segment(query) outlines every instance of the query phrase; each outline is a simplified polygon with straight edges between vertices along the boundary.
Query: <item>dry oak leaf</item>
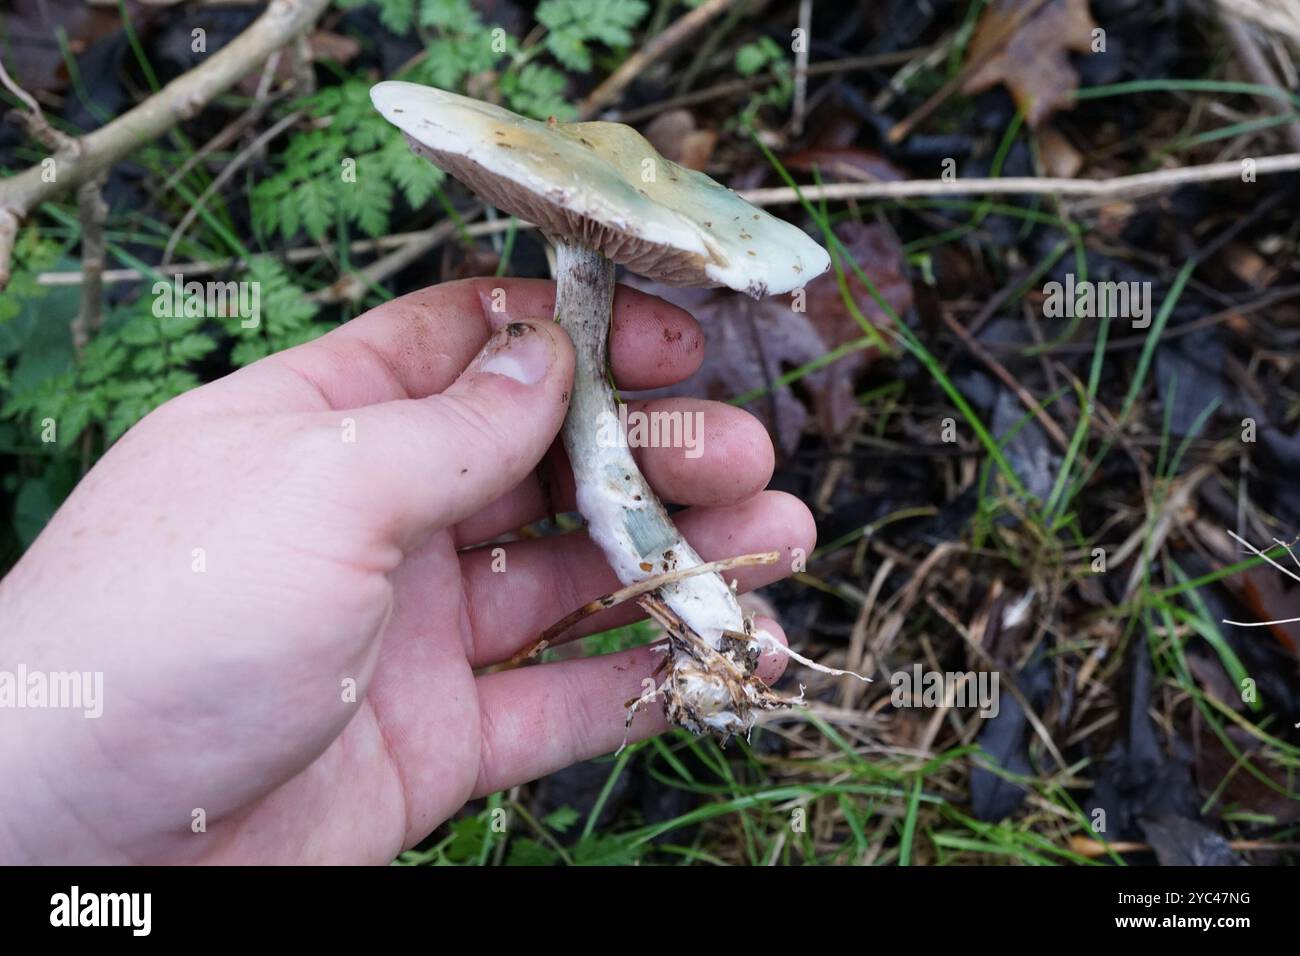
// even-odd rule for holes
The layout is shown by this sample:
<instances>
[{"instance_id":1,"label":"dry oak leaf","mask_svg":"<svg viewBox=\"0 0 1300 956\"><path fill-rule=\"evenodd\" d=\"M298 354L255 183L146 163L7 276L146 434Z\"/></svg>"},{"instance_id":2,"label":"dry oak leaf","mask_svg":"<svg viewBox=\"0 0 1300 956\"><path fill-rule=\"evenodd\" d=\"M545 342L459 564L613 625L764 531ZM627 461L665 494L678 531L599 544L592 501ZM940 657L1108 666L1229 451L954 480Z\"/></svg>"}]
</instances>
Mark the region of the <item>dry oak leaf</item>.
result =
<instances>
[{"instance_id":1,"label":"dry oak leaf","mask_svg":"<svg viewBox=\"0 0 1300 956\"><path fill-rule=\"evenodd\" d=\"M684 109L673 109L660 114L641 132L663 157L689 168L704 171L711 159L718 137L715 131L698 128L693 114Z\"/></svg>"},{"instance_id":2,"label":"dry oak leaf","mask_svg":"<svg viewBox=\"0 0 1300 956\"><path fill-rule=\"evenodd\" d=\"M671 287L635 276L627 276L623 282L685 308L700 322L707 344L703 366L680 386L634 394L638 399L682 394L724 402L768 385L769 391L744 406L765 424L779 453L792 454L810 421L815 421L825 435L833 435L846 428L858 406L855 394L855 378L876 359L875 348L855 348L829 364L802 377L795 387L773 385L783 374L817 360L838 347L862 339L864 332L845 303L833 270L812 280L804 291L804 311L796 311L791 295L754 300L728 290ZM836 232L846 248L896 314L904 313L912 304L913 292L900 242L887 226L849 221L838 225ZM852 272L847 276L848 293L866 320L879 328L888 325L886 314Z\"/></svg>"},{"instance_id":3,"label":"dry oak leaf","mask_svg":"<svg viewBox=\"0 0 1300 956\"><path fill-rule=\"evenodd\" d=\"M969 95L982 92L1000 83L1009 89L1031 127L1035 127L1057 110L1071 108L1079 77L1069 61L1069 52L1088 53L1092 51L1093 31L1098 27L1091 15L1087 0L1049 0L1016 26L1014 20L1024 17L1025 0L993 0L980 16L968 52L968 62L983 62L963 83L963 92Z\"/></svg>"}]
</instances>

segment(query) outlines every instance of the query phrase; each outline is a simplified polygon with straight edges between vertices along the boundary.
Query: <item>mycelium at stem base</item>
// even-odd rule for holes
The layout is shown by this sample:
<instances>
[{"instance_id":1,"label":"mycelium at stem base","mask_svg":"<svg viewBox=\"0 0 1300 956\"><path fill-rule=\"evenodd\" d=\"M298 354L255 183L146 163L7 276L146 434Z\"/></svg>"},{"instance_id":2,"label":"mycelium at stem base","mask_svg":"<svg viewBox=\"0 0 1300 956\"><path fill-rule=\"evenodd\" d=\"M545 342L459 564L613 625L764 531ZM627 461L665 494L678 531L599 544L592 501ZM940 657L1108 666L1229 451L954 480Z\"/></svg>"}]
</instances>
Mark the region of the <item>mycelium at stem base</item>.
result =
<instances>
[{"instance_id":1,"label":"mycelium at stem base","mask_svg":"<svg viewBox=\"0 0 1300 956\"><path fill-rule=\"evenodd\" d=\"M587 520L590 537L600 547L621 583L626 586L654 575L699 566L703 560L682 537L637 466L621 430L616 403L607 376L607 350L615 285L613 263L599 252L571 242L554 239L557 257L555 318L572 339L576 354L575 381L562 436L575 479L578 509ZM642 605L664 627L668 640L667 674L661 683L637 703L648 703L662 692L669 720L698 734L711 733L721 738L750 732L757 711L789 706L789 702L771 692L755 674L762 643L731 589L717 572L697 575L663 585Z\"/></svg>"}]
</instances>

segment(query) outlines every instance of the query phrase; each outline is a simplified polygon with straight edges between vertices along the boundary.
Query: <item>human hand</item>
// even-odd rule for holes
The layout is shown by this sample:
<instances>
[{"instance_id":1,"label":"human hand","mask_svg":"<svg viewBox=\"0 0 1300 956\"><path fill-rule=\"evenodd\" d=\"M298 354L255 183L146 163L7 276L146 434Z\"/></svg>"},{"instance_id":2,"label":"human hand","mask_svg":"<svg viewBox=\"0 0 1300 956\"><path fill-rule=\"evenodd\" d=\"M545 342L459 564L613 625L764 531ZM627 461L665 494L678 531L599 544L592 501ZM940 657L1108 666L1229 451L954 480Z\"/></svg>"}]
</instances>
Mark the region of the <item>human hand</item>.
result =
<instances>
[{"instance_id":1,"label":"human hand","mask_svg":"<svg viewBox=\"0 0 1300 956\"><path fill-rule=\"evenodd\" d=\"M585 532L486 546L489 542L548 513L535 468L542 460L558 511L574 509L572 481L561 449L548 453L564 417L573 371L573 347L550 318L555 285L536 280L468 280L426 289L376 308L316 341L280 353L164 404L116 443L86 476L0 587L0 670L103 672L103 716L88 720L77 710L0 708L0 862L387 862L469 801L616 748L623 739L625 708L659 661L649 649L479 674L529 645L547 625L619 584ZM731 405L673 398L648 407L705 412L704 455L691 459L675 448L640 449L642 471L663 499L689 506L678 524L706 560L750 552L812 548L814 532L808 509L790 495L761 491L770 477L774 454L762 425ZM610 356L617 384L628 390L672 385L694 372L704 351L700 330L691 316L651 296L619 288ZM626 622L636 613L626 606L585 622L570 638ZM741 588L758 587L785 573L781 565L737 570ZM659 706L639 710L630 740L665 729ZM780 673L783 658L775 654L759 667L768 681ZM504 290L504 312L493 312L493 289Z\"/></svg>"}]
</instances>

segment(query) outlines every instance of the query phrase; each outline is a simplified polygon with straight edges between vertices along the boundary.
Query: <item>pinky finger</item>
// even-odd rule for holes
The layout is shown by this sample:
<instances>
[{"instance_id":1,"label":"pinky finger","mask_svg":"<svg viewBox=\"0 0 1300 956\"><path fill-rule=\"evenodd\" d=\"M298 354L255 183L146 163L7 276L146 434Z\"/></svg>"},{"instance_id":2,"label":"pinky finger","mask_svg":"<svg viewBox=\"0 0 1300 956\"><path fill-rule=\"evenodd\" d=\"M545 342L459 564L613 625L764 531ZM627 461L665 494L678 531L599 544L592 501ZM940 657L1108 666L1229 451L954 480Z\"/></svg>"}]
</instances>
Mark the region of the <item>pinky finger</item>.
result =
<instances>
[{"instance_id":1,"label":"pinky finger","mask_svg":"<svg viewBox=\"0 0 1300 956\"><path fill-rule=\"evenodd\" d=\"M643 647L604 656L568 660L488 674L478 679L481 733L480 764L474 797L485 796L540 777L570 765L614 751L625 741L632 743L663 732L668 726L660 699L639 707L629 729L626 724L626 706L663 678L653 674L665 658L662 652ZM769 684L781 674L787 658L780 653L766 652L759 662L759 676ZM785 643L785 635L776 623L762 618L757 625Z\"/></svg>"}]
</instances>

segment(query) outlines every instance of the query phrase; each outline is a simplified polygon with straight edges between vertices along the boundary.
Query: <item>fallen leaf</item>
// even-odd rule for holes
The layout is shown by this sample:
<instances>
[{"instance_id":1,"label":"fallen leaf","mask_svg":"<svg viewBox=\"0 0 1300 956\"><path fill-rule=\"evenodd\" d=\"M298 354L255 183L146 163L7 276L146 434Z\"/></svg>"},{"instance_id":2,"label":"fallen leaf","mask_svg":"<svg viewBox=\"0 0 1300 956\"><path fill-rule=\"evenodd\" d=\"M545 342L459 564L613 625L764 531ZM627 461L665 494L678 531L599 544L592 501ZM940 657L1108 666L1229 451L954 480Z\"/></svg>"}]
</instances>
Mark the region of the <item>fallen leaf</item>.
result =
<instances>
[{"instance_id":1,"label":"fallen leaf","mask_svg":"<svg viewBox=\"0 0 1300 956\"><path fill-rule=\"evenodd\" d=\"M907 275L905 257L900 244L892 230L883 225L849 221L837 228L836 233L854 262L860 267L895 314L900 316L912 306L913 290ZM861 337L864 333L841 294L836 276L833 270L810 282L806 289L807 315L830 348L835 348ZM877 328L887 327L889 320L886 313L854 273L846 268L846 281L851 299L866 319Z\"/></svg>"},{"instance_id":2,"label":"fallen leaf","mask_svg":"<svg viewBox=\"0 0 1300 956\"><path fill-rule=\"evenodd\" d=\"M674 394L726 401L760 388L770 390L744 406L765 424L777 448L787 454L795 449L811 416L827 435L846 428L856 409L855 378L877 356L874 347L856 348L826 366L804 376L793 386L771 387L781 375L821 358L838 347L862 339L864 332L845 303L833 271L811 281L804 291L804 312L795 311L796 296L785 296L756 300L728 290L671 287L630 275L625 282L689 310L702 325L707 344L703 366L694 376L674 388L639 393L638 398ZM899 243L887 226L847 222L836 229L848 252L898 314L911 306L912 289L905 272L905 260ZM882 327L885 313L851 272L846 277L850 297L867 320Z\"/></svg>"},{"instance_id":3,"label":"fallen leaf","mask_svg":"<svg viewBox=\"0 0 1300 956\"><path fill-rule=\"evenodd\" d=\"M442 281L450 281L470 278L494 276L499 266L500 256L490 248L475 247L468 251L452 251L454 247L449 243L444 249L442 276Z\"/></svg>"},{"instance_id":4,"label":"fallen leaf","mask_svg":"<svg viewBox=\"0 0 1300 956\"><path fill-rule=\"evenodd\" d=\"M1074 178L1083 166L1084 162L1083 155L1058 131L1050 126L1044 126L1038 133L1039 154L1045 171L1050 177L1065 178Z\"/></svg>"},{"instance_id":5,"label":"fallen leaf","mask_svg":"<svg viewBox=\"0 0 1300 956\"><path fill-rule=\"evenodd\" d=\"M1171 814L1165 814L1158 817L1139 821L1147 841L1161 866L1244 866L1244 861L1234 852L1226 839L1216 831L1197 820Z\"/></svg>"},{"instance_id":6,"label":"fallen leaf","mask_svg":"<svg viewBox=\"0 0 1300 956\"><path fill-rule=\"evenodd\" d=\"M1300 617L1300 585L1288 585L1288 580L1273 568L1259 566L1246 569L1237 579L1228 579L1230 586L1237 585L1238 598L1253 612L1256 621L1263 622L1270 621L1277 622L1267 628L1274 638L1294 656L1300 656L1300 623L1294 620Z\"/></svg>"},{"instance_id":7,"label":"fallen leaf","mask_svg":"<svg viewBox=\"0 0 1300 956\"><path fill-rule=\"evenodd\" d=\"M308 38L311 63L333 62L345 66L361 52L361 43L354 38L322 29L313 31ZM293 57L283 54L276 62L273 79L276 84L282 84L292 80L295 68ZM254 71L243 78L239 85L242 91L252 96L261 82L261 71Z\"/></svg>"},{"instance_id":8,"label":"fallen leaf","mask_svg":"<svg viewBox=\"0 0 1300 956\"><path fill-rule=\"evenodd\" d=\"M1208 732L1202 733L1196 755L1196 771L1201 792L1218 794L1217 807L1247 807L1254 813L1271 818L1273 825L1289 825L1300 821L1300 802L1295 791L1295 783L1285 769L1268 760L1261 758L1259 741L1240 727L1228 726L1224 731L1236 752L1229 751L1217 735ZM1253 773L1243 772L1240 761L1243 754L1251 758Z\"/></svg>"},{"instance_id":9,"label":"fallen leaf","mask_svg":"<svg viewBox=\"0 0 1300 956\"><path fill-rule=\"evenodd\" d=\"M1233 242L1224 249L1223 256L1227 266L1234 276L1244 283L1256 289L1267 289L1277 279L1278 271L1268 260L1255 249L1243 242Z\"/></svg>"},{"instance_id":10,"label":"fallen leaf","mask_svg":"<svg viewBox=\"0 0 1300 956\"><path fill-rule=\"evenodd\" d=\"M1028 18L1024 18L1025 0L994 0L981 14L968 50L969 62L976 62L989 55L989 59L971 73L963 83L963 92L969 95L982 92L1000 83L1007 87L1023 111L1030 126L1037 127L1056 110L1072 108L1074 93L1078 86L1078 76L1069 60L1068 52L1088 53L1092 50L1093 32L1097 26L1090 13L1088 0L1049 0Z\"/></svg>"},{"instance_id":11,"label":"fallen leaf","mask_svg":"<svg viewBox=\"0 0 1300 956\"><path fill-rule=\"evenodd\" d=\"M878 152L854 146L835 146L831 147L812 147L785 157L783 163L790 170L812 173L816 169L826 182L849 181L899 181L907 178L906 173L890 163Z\"/></svg>"},{"instance_id":12,"label":"fallen leaf","mask_svg":"<svg viewBox=\"0 0 1300 956\"><path fill-rule=\"evenodd\" d=\"M723 402L755 389L769 386L784 372L818 359L828 348L806 317L791 311L788 300L776 299L755 300L731 291L674 288L629 275L626 283L686 309L701 323L708 344L703 365L690 379L675 388L639 393L637 398L684 394ZM764 423L778 448L787 453L796 447L809 417L807 410L789 386L774 389L744 406ZM802 380L816 412L836 421L852 411L854 393L836 365L847 364L845 360L809 375Z\"/></svg>"},{"instance_id":13,"label":"fallen leaf","mask_svg":"<svg viewBox=\"0 0 1300 956\"><path fill-rule=\"evenodd\" d=\"M694 117L687 109L673 109L660 114L648 124L644 131L645 137L662 156L681 165L698 170L704 170L712 156L718 138L716 132L697 128Z\"/></svg>"}]
</instances>

